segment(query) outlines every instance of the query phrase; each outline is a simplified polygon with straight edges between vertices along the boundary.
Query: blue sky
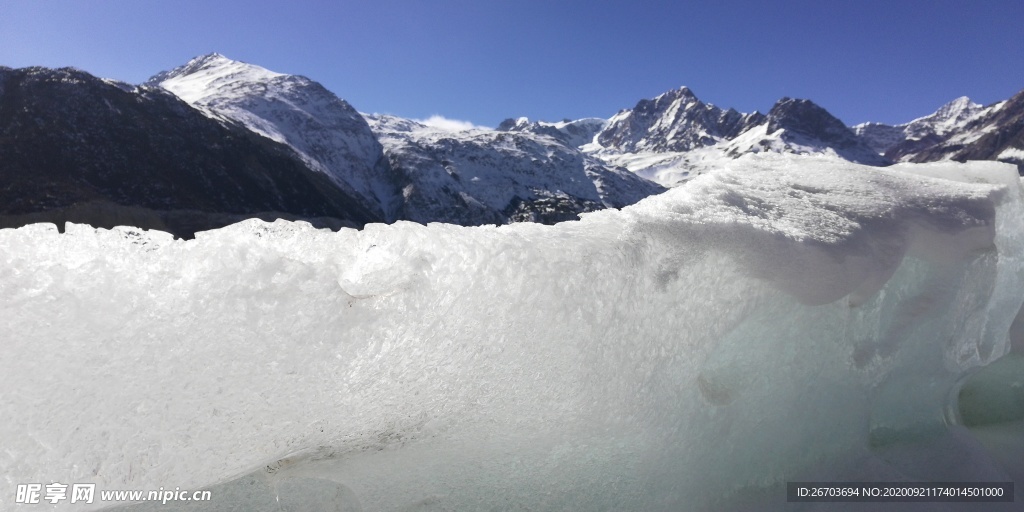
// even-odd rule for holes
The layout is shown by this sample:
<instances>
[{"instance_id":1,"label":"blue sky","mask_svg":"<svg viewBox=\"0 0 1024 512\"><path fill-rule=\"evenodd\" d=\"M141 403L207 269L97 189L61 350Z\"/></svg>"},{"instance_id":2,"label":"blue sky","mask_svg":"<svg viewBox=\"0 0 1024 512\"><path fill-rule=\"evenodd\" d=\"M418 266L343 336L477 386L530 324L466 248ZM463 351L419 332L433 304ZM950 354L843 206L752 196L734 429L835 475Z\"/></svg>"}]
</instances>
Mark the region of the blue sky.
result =
<instances>
[{"instance_id":1,"label":"blue sky","mask_svg":"<svg viewBox=\"0 0 1024 512\"><path fill-rule=\"evenodd\" d=\"M848 124L870 121L898 123L930 113L944 103L965 94L983 105L1005 99L1024 87L1024 1L864 0L854 2L721 0L704 2L515 0L437 1L270 1L8 0L0 3L0 66L76 66L99 76L139 83L154 73L180 65L196 55L214 52L281 72L304 75L318 81L362 111L422 118L437 114L492 127L508 116L557 121L563 118L604 117L673 88L688 85L702 100L743 111L766 110L782 96L812 99Z\"/></svg>"}]
</instances>

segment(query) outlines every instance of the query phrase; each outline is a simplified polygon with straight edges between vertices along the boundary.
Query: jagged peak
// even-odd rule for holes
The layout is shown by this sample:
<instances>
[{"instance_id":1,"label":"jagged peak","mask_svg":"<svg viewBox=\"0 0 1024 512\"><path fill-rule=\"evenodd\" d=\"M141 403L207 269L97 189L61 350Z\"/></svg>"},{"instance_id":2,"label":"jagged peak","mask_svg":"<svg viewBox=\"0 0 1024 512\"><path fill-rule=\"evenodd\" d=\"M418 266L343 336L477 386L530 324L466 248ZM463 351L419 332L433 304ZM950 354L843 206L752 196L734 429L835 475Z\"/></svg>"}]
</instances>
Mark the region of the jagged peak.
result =
<instances>
[{"instance_id":1,"label":"jagged peak","mask_svg":"<svg viewBox=\"0 0 1024 512\"><path fill-rule=\"evenodd\" d=\"M640 114L645 116L659 113L678 103L688 110L691 106L704 105L687 86L682 87L668 91L650 99L643 99L638 102L632 110L627 110L621 111L619 115L625 115Z\"/></svg>"},{"instance_id":2,"label":"jagged peak","mask_svg":"<svg viewBox=\"0 0 1024 512\"><path fill-rule=\"evenodd\" d=\"M673 91L676 95L681 96L696 97L692 90L686 86L680 86L679 88Z\"/></svg>"},{"instance_id":3,"label":"jagged peak","mask_svg":"<svg viewBox=\"0 0 1024 512\"><path fill-rule=\"evenodd\" d=\"M962 123L984 109L982 105L972 102L968 96L961 96L943 105L933 113L913 120L900 126L919 130L925 125L930 125L938 132L943 132L948 130L951 126L939 126L944 125Z\"/></svg>"},{"instance_id":4,"label":"jagged peak","mask_svg":"<svg viewBox=\"0 0 1024 512\"><path fill-rule=\"evenodd\" d=\"M944 105L940 110L948 109L961 108L971 106L980 107L981 105L975 103L967 96L961 96Z\"/></svg>"},{"instance_id":5,"label":"jagged peak","mask_svg":"<svg viewBox=\"0 0 1024 512\"><path fill-rule=\"evenodd\" d=\"M500 123L496 129L498 131L505 131L522 130L527 128L532 124L528 117L519 117L517 118L507 118Z\"/></svg>"},{"instance_id":6,"label":"jagged peak","mask_svg":"<svg viewBox=\"0 0 1024 512\"><path fill-rule=\"evenodd\" d=\"M654 98L655 103L665 100L671 100L682 99L695 101L699 101L698 99L691 89L686 86L682 86L678 88L670 90Z\"/></svg>"},{"instance_id":7,"label":"jagged peak","mask_svg":"<svg viewBox=\"0 0 1024 512\"><path fill-rule=\"evenodd\" d=\"M787 96L778 100L768 112L767 117L774 120L784 117L805 116L810 114L819 115L826 115L829 117L834 117L825 109L809 99L793 98Z\"/></svg>"},{"instance_id":8,"label":"jagged peak","mask_svg":"<svg viewBox=\"0 0 1024 512\"><path fill-rule=\"evenodd\" d=\"M806 100L794 99L788 96L784 96L778 100L769 112L783 105L793 103L808 101L807 102L811 100Z\"/></svg>"},{"instance_id":9,"label":"jagged peak","mask_svg":"<svg viewBox=\"0 0 1024 512\"><path fill-rule=\"evenodd\" d=\"M931 117L939 119L950 119L958 117L964 114L968 114L981 110L983 106L972 101L966 96L962 96L947 103L938 109Z\"/></svg>"}]
</instances>

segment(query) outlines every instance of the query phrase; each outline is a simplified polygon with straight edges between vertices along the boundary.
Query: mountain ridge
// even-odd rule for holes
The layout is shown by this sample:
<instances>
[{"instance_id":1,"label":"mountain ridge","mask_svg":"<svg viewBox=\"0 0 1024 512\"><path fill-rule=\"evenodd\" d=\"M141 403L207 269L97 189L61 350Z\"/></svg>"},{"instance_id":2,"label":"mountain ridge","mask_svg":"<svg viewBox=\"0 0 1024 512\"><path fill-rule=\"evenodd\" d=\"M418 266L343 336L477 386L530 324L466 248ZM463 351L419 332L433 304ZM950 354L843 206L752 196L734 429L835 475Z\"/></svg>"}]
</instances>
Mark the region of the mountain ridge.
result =
<instances>
[{"instance_id":1,"label":"mountain ridge","mask_svg":"<svg viewBox=\"0 0 1024 512\"><path fill-rule=\"evenodd\" d=\"M217 53L195 58L182 67L156 75L148 82L165 88L209 115L238 123L255 132L292 147L312 168L330 175L347 192L363 199L363 205L390 221L447 222L470 225L528 220L548 223L574 219L580 213L612 206L625 206L661 189L632 175L616 172L556 140L539 140L531 134L508 134L487 130L460 132L435 130L409 119L365 116L319 84L304 77L276 73L254 65L233 61Z\"/></svg>"},{"instance_id":2,"label":"mountain ridge","mask_svg":"<svg viewBox=\"0 0 1024 512\"><path fill-rule=\"evenodd\" d=\"M1010 98L983 107L966 97L958 98L942 106L931 114L900 125L891 126L878 123L867 123L855 126L854 130L866 140L877 150L893 161L920 163L945 160L963 161L970 160L996 160L1017 165L1020 172L1024 175L1024 89Z\"/></svg>"},{"instance_id":3,"label":"mountain ridge","mask_svg":"<svg viewBox=\"0 0 1024 512\"><path fill-rule=\"evenodd\" d=\"M319 219L329 227L401 220L479 225L526 221L552 223L575 219L580 213L629 205L748 153L774 152L816 155L878 166L900 161L988 159L1014 163L1024 170L1024 91L1007 100L983 108L962 96L942 106L934 113L894 127L872 122L850 127L810 100L782 98L766 113L744 113L702 102L689 87L676 88L608 117L549 122L509 117L495 129L446 130L396 116L359 113L351 104L307 77L278 73L212 52L155 75L139 86L96 77L72 68L0 68L0 110L7 106L9 122L0 127L0 173L10 176L5 210L0 210L0 225L14 225L32 220L97 218L103 226L124 219L144 227L157 227L185 236L249 216ZM11 77L36 74L66 88L58 95L53 84L28 87ZM32 129L42 118L52 134ZM24 100L36 96L50 98L27 105ZM129 168L144 169L138 176L125 175Z\"/></svg>"}]
</instances>

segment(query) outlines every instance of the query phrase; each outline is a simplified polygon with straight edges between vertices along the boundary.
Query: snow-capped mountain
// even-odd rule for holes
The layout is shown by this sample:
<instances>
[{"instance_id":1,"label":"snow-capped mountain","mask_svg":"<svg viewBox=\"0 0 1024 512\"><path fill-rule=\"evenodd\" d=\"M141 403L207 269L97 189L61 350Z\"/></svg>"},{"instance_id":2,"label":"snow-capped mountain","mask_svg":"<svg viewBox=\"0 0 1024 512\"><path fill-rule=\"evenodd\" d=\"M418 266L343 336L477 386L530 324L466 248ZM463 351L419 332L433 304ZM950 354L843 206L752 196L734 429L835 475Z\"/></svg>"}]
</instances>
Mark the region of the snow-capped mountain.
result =
<instances>
[{"instance_id":1,"label":"snow-capped mountain","mask_svg":"<svg viewBox=\"0 0 1024 512\"><path fill-rule=\"evenodd\" d=\"M1024 90L1005 101L992 105L970 122L956 135L950 137L936 148L932 158L938 155L951 155L950 159L958 161L975 160L996 160L1015 164L1024 173Z\"/></svg>"},{"instance_id":2,"label":"snow-capped mountain","mask_svg":"<svg viewBox=\"0 0 1024 512\"><path fill-rule=\"evenodd\" d=\"M623 170L613 170L556 140L525 134L509 134L486 130L458 133L433 129L410 120L387 116L363 116L343 100L308 78L276 73L251 64L234 61L217 53L195 58L184 66L154 76L148 83L165 88L212 117L237 123L256 133L290 146L310 168L325 173L343 190L361 199L366 207L385 220L439 221L470 225L526 220L552 222L574 218L580 212L627 205L662 189ZM564 129L564 134L579 136L585 121ZM373 131L367 121L375 123Z\"/></svg>"},{"instance_id":3,"label":"snow-capped mountain","mask_svg":"<svg viewBox=\"0 0 1024 512\"><path fill-rule=\"evenodd\" d=\"M365 116L384 147L391 167L401 183L402 195L401 218L424 222L432 220L462 224L503 223L511 221L531 221L549 223L576 218L579 213L611 207L623 207L664 189L624 169L611 167L563 143L561 138L524 131L469 130L457 132L432 128L414 121L393 116L373 114Z\"/></svg>"},{"instance_id":4,"label":"snow-capped mountain","mask_svg":"<svg viewBox=\"0 0 1024 512\"><path fill-rule=\"evenodd\" d=\"M210 119L163 89L99 79L80 70L35 68L14 69L0 67L0 183L0 227L14 227L35 222L86 222L96 226L128 225L163 230L188 238L197 231L221 227L250 217L305 219L329 226L359 226L379 219L321 174L308 169L284 146L242 128Z\"/></svg>"},{"instance_id":5,"label":"snow-capped mountain","mask_svg":"<svg viewBox=\"0 0 1024 512\"><path fill-rule=\"evenodd\" d=\"M872 165L888 165L888 161L878 155L839 120L809 100L782 99L765 115L758 112L745 114L701 102L690 89L685 87L662 94L654 99L640 101L634 109L621 111L610 119L604 128L582 150L611 165L623 166L643 177L668 187L676 186L710 169L720 167L742 154L768 151L773 152L828 155L850 161Z\"/></svg>"},{"instance_id":6,"label":"snow-capped mountain","mask_svg":"<svg viewBox=\"0 0 1024 512\"><path fill-rule=\"evenodd\" d=\"M902 125L892 126L874 123L863 124L854 127L855 131L876 150L894 161L923 162L946 160L997 160L1016 164L1024 171L1024 90L1007 100L983 107L963 96L943 106L934 113Z\"/></svg>"},{"instance_id":7,"label":"snow-capped mountain","mask_svg":"<svg viewBox=\"0 0 1024 512\"><path fill-rule=\"evenodd\" d=\"M823 108L809 100L784 98L774 105L767 115L764 122L749 129L722 146L729 155L736 156L746 153L767 151L802 154L822 154L833 155L852 162L869 165L882 166L890 163L872 150L849 128Z\"/></svg>"},{"instance_id":8,"label":"snow-capped mountain","mask_svg":"<svg viewBox=\"0 0 1024 512\"><path fill-rule=\"evenodd\" d=\"M810 100L783 98L766 113L745 114L702 102L685 86L644 101L605 120L594 118L553 122L508 119L495 130L448 131L390 115L364 115L316 82L211 54L155 76L141 86L99 79L75 69L0 69L0 175L8 185L0 191L0 226L14 226L44 220L87 222L104 226L122 223L165 229L184 236L250 216L304 218L332 226L408 220L473 225L521 221L554 222L575 218L581 212L628 205L710 170L727 166L743 154L766 152L818 155L872 165L901 161L989 159L1016 163L1024 170L1024 92L987 108L960 97L933 114L902 125L863 124L851 129Z\"/></svg>"},{"instance_id":9,"label":"snow-capped mountain","mask_svg":"<svg viewBox=\"0 0 1024 512\"><path fill-rule=\"evenodd\" d=\"M909 138L922 138L931 134L943 135L964 126L985 111L984 107L971 101L968 97L962 96L942 106L933 114L909 122L902 128Z\"/></svg>"},{"instance_id":10,"label":"snow-capped mountain","mask_svg":"<svg viewBox=\"0 0 1024 512\"><path fill-rule=\"evenodd\" d=\"M852 127L853 131L870 147L879 154L883 154L892 147L907 141L933 143L950 133L964 126L983 112L985 108L966 97L960 97L942 106L934 113L900 125L893 126L880 123L863 123Z\"/></svg>"},{"instance_id":11,"label":"snow-capped mountain","mask_svg":"<svg viewBox=\"0 0 1024 512\"><path fill-rule=\"evenodd\" d=\"M621 111L610 119L605 127L597 136L596 142L602 147L616 150L623 153L685 151L713 145L731 138L764 121L764 117L761 113L741 114L733 109L723 110L713 105L701 102L688 87L682 87L650 99L640 100L633 109Z\"/></svg>"},{"instance_id":12,"label":"snow-capped mountain","mask_svg":"<svg viewBox=\"0 0 1024 512\"><path fill-rule=\"evenodd\" d=\"M290 146L311 169L324 173L340 188L349 194L360 199L364 207L386 220L395 220L394 208L399 191L388 171L381 147L364 119L354 108L318 83L305 77L276 73L258 66L229 59L219 54L214 53L196 58L178 68L155 75L146 83L164 88L211 116L235 122L263 136Z\"/></svg>"}]
</instances>

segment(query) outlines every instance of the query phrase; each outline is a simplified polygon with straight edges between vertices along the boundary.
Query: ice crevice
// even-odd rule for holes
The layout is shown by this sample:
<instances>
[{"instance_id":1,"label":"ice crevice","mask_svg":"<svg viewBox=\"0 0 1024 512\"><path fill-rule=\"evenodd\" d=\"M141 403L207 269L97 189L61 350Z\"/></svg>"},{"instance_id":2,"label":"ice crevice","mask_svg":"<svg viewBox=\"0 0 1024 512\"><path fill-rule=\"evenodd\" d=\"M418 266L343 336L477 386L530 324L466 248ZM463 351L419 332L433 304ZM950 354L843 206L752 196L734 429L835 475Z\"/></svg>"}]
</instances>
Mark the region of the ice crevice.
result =
<instances>
[{"instance_id":1,"label":"ice crevice","mask_svg":"<svg viewBox=\"0 0 1024 512\"><path fill-rule=\"evenodd\" d=\"M158 232L69 225L62 235L51 224L0 230L0 390L0 497L12 496L18 482L93 482L101 489L215 488L214 510L470 510L515 507L526 510L785 510L786 480L1013 480L1024 490L1020 461L999 455L1000 446L1013 445L1019 416L999 413L1016 399L1012 370L999 370L1018 353L1009 333L1024 299L1024 202L1014 166L995 163L900 165L882 170L817 156L750 155L630 207L585 214L579 222L471 227L401 222L330 233L302 223L248 221L182 241ZM127 510L155 510L159 505L133 504Z\"/></svg>"}]
</instances>

